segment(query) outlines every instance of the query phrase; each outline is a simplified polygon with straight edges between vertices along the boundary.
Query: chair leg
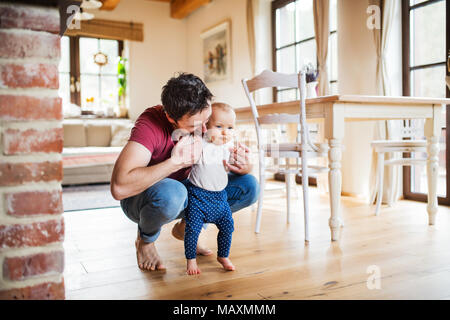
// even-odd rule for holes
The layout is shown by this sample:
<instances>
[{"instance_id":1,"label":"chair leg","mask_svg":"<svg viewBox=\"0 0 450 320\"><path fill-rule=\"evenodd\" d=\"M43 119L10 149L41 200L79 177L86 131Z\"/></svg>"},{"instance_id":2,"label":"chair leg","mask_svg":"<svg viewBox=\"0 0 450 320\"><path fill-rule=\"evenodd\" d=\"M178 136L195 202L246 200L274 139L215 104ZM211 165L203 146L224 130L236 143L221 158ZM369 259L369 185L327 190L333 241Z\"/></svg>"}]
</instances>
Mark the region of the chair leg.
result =
<instances>
[{"instance_id":1,"label":"chair leg","mask_svg":"<svg viewBox=\"0 0 450 320\"><path fill-rule=\"evenodd\" d=\"M286 192L287 210L287 223L290 223L291 212L291 208L290 204L291 200L291 175L290 173L286 173L285 176Z\"/></svg>"},{"instance_id":2,"label":"chair leg","mask_svg":"<svg viewBox=\"0 0 450 320\"><path fill-rule=\"evenodd\" d=\"M377 160L378 162L377 164L378 182L377 200L376 204L375 215L378 216L383 196L384 172L384 156L385 158L384 152L380 152L379 151Z\"/></svg>"},{"instance_id":3,"label":"chair leg","mask_svg":"<svg viewBox=\"0 0 450 320\"><path fill-rule=\"evenodd\" d=\"M262 212L263 199L265 186L265 172L264 168L263 163L260 158L259 175L259 179L260 191L258 200L257 215L256 220L255 233L259 233L261 224Z\"/></svg>"},{"instance_id":4,"label":"chair leg","mask_svg":"<svg viewBox=\"0 0 450 320\"><path fill-rule=\"evenodd\" d=\"M302 185L303 191L304 213L304 218L305 238L305 242L309 242L309 176L307 164L307 157L305 153L302 153Z\"/></svg>"},{"instance_id":5,"label":"chair leg","mask_svg":"<svg viewBox=\"0 0 450 320\"><path fill-rule=\"evenodd\" d=\"M369 204L372 205L375 201L377 196L379 180L378 182L378 167L377 167L375 175L376 175L375 180L375 184L374 191L372 193Z\"/></svg>"}]
</instances>

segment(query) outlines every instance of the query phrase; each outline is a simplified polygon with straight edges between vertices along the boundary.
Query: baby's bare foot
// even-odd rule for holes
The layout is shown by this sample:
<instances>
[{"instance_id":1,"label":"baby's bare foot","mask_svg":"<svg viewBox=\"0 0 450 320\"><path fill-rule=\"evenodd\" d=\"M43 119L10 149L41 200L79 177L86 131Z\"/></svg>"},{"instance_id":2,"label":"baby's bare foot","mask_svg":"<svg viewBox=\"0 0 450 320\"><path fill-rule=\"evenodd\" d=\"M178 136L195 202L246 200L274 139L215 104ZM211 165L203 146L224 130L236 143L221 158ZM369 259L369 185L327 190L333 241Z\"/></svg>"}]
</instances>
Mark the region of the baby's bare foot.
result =
<instances>
[{"instance_id":1,"label":"baby's bare foot","mask_svg":"<svg viewBox=\"0 0 450 320\"><path fill-rule=\"evenodd\" d=\"M164 270L165 268L159 255L158 254L154 243L145 243L139 236L135 243L136 247L137 259L139 268L143 270L152 270L150 271L159 270Z\"/></svg>"},{"instance_id":2,"label":"baby's bare foot","mask_svg":"<svg viewBox=\"0 0 450 320\"><path fill-rule=\"evenodd\" d=\"M187 274L189 275L193 275L200 274L201 272L197 265L196 259L188 259L187 262Z\"/></svg>"},{"instance_id":3,"label":"baby's bare foot","mask_svg":"<svg viewBox=\"0 0 450 320\"><path fill-rule=\"evenodd\" d=\"M199 243L198 242L196 251L198 255L208 256L213 254L213 251L208 248L204 247Z\"/></svg>"},{"instance_id":4,"label":"baby's bare foot","mask_svg":"<svg viewBox=\"0 0 450 320\"><path fill-rule=\"evenodd\" d=\"M235 269L234 265L232 264L230 259L229 258L219 257L217 259L220 264L222 264L223 268L228 271L234 271Z\"/></svg>"},{"instance_id":5,"label":"baby's bare foot","mask_svg":"<svg viewBox=\"0 0 450 320\"><path fill-rule=\"evenodd\" d=\"M184 219L182 219L174 225L172 229L172 235L177 239L183 241L184 239L185 226L186 224ZM199 239L197 246L197 251L196 251L198 255L208 256L214 253L209 249L201 244L200 240Z\"/></svg>"}]
</instances>

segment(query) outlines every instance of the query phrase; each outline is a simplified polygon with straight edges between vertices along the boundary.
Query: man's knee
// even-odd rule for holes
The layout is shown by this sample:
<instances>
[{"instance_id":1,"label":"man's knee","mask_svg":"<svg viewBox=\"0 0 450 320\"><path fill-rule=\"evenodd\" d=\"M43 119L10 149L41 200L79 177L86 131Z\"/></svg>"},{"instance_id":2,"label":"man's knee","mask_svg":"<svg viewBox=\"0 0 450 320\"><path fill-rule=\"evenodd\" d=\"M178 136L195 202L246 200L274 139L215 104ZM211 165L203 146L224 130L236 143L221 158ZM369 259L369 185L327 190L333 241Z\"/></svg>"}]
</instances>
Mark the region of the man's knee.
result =
<instances>
[{"instance_id":1,"label":"man's knee","mask_svg":"<svg viewBox=\"0 0 450 320\"><path fill-rule=\"evenodd\" d=\"M245 174L247 175L242 176L240 182L242 182L241 186L243 187L245 191L245 195L246 205L249 206L256 202L258 200L260 188L257 180L254 176L250 174Z\"/></svg>"},{"instance_id":2,"label":"man's knee","mask_svg":"<svg viewBox=\"0 0 450 320\"><path fill-rule=\"evenodd\" d=\"M167 178L160 181L156 184L147 190L147 194L148 200L152 207L156 209L163 219L167 221L171 221L175 219L185 208L187 204L187 190L185 186L180 182L172 179Z\"/></svg>"}]
</instances>

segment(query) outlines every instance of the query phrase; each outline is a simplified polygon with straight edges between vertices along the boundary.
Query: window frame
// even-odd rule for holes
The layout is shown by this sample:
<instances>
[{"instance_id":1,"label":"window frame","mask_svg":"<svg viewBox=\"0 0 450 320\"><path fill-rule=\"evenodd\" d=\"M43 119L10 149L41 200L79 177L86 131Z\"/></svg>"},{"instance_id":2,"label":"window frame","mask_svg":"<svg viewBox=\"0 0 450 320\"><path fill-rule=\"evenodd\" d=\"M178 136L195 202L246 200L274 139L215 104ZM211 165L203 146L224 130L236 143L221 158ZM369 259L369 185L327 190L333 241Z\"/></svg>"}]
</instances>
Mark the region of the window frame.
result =
<instances>
[{"instance_id":1,"label":"window frame","mask_svg":"<svg viewBox=\"0 0 450 320\"><path fill-rule=\"evenodd\" d=\"M402 0L402 55L403 65L402 69L403 77L403 96L411 96L411 72L415 70L425 69L447 64L447 61L415 66L411 67L411 35L410 14L412 10L428 6L441 1L446 1L446 50L447 56L450 52L450 42L449 38L450 22L449 16L450 6L450 0L429 0L410 6L410 0ZM445 205L450 205L450 118L450 105L446 105L446 135L445 139L446 145L446 197L438 196L438 204ZM415 192L411 191L412 184L411 179L412 175L411 170L411 166L403 166L403 195L404 199L427 202L427 194ZM450 99L450 90L446 85L446 97ZM449 68L446 66L446 75L450 76ZM411 154L405 154L408 158Z\"/></svg>"},{"instance_id":2,"label":"window frame","mask_svg":"<svg viewBox=\"0 0 450 320\"><path fill-rule=\"evenodd\" d=\"M273 70L277 71L277 51L293 46L295 48L299 44L307 42L316 39L316 36L307 38L299 41L298 42L296 38L292 43L277 48L276 41L277 40L276 35L276 10L286 6L291 3L298 1L296 0L274 0L271 4L271 14L272 36L272 62ZM278 102L278 93L281 92L291 90L290 88L277 89L275 86L272 90L273 100L274 102ZM329 82L330 84L338 82L338 79L330 79ZM337 29L330 32L330 36L337 33ZM295 54L296 64L297 62L297 55Z\"/></svg>"},{"instance_id":3,"label":"window frame","mask_svg":"<svg viewBox=\"0 0 450 320\"><path fill-rule=\"evenodd\" d=\"M81 37L86 38L101 39L110 40L114 40L118 41L118 55L123 57L124 45L124 40L106 38L102 38L86 36L68 36L69 40L70 68L69 76L70 74L70 80L72 84L72 78L75 84L78 83L81 87L80 56L80 48L79 41ZM81 88L79 90L75 89L74 92L70 91L70 102L77 105L81 107Z\"/></svg>"}]
</instances>

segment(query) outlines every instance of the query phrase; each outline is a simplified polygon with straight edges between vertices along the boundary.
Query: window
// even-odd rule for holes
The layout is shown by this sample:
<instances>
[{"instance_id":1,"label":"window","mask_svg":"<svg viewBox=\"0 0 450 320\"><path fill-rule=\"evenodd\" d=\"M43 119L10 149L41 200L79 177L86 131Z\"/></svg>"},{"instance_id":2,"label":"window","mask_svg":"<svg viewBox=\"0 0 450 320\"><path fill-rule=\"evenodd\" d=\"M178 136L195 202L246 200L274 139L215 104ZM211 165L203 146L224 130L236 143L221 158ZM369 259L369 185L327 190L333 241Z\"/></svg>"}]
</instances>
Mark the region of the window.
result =
<instances>
[{"instance_id":1,"label":"window","mask_svg":"<svg viewBox=\"0 0 450 320\"><path fill-rule=\"evenodd\" d=\"M405 96L432 97L440 98L445 97L450 97L446 84L445 78L448 71L446 66L447 54L450 50L448 37L449 23L445 7L449 5L450 0L403 0L403 92ZM404 197L408 199L426 201L427 185L426 170L424 166L404 167ZM450 204L449 189L450 183L448 179L449 157L446 146L449 138L446 128L449 121L448 117L443 126L440 144L438 190L439 204ZM411 156L422 157L426 155L416 155ZM448 114L448 107L443 111ZM446 119L445 114L442 119Z\"/></svg>"},{"instance_id":2,"label":"window","mask_svg":"<svg viewBox=\"0 0 450 320\"><path fill-rule=\"evenodd\" d=\"M59 75L60 83L59 94L62 98L64 106L70 103L80 106L83 113L93 113L99 115L104 115L108 113L108 108L116 108L119 102L118 91L119 90L117 69L119 56L122 56L123 46L123 41L85 37L73 37L63 36L61 39L61 58L59 66Z\"/></svg>"},{"instance_id":3,"label":"window","mask_svg":"<svg viewBox=\"0 0 450 320\"><path fill-rule=\"evenodd\" d=\"M274 66L276 71L286 73L294 73L299 71L306 63L311 63L317 67L317 58L314 25L313 0L275 0L272 4L272 9L274 25ZM337 93L337 0L330 0L330 32L328 53L328 71L330 82L331 93ZM274 100L280 102L298 99L298 90L292 89L274 89Z\"/></svg>"}]
</instances>

